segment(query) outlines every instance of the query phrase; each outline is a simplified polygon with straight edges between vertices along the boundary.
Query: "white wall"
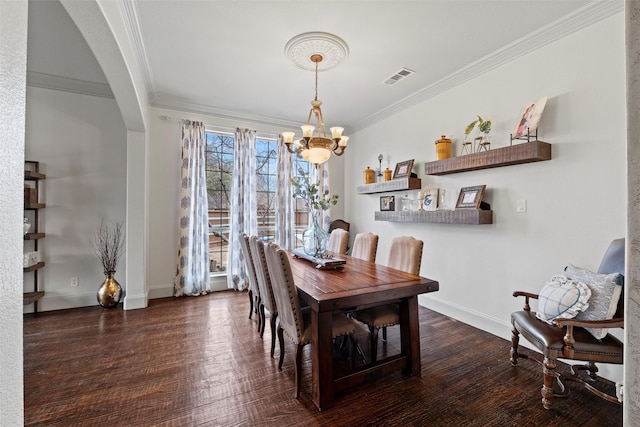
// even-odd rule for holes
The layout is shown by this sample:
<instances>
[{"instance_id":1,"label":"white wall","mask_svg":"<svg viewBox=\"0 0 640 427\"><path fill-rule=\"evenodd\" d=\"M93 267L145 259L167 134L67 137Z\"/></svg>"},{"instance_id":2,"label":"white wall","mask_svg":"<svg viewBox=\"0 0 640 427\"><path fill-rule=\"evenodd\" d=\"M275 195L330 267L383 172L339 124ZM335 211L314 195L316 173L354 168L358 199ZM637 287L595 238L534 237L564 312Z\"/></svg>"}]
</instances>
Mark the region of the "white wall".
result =
<instances>
[{"instance_id":1,"label":"white wall","mask_svg":"<svg viewBox=\"0 0 640 427\"><path fill-rule=\"evenodd\" d=\"M19 230L24 198L20 195L23 185L26 71L27 53L27 36L26 25L28 18L27 2L17 2L0 2L0 78L0 109L2 116L0 123L0 211L0 286L3 295L0 301L0 397L0 426L18 426L24 424L23 357L22 288L21 284L22 254L15 249L21 247L23 242L22 234Z\"/></svg>"},{"instance_id":2,"label":"white wall","mask_svg":"<svg viewBox=\"0 0 640 427\"><path fill-rule=\"evenodd\" d=\"M97 305L96 291L105 278L101 266L90 243L101 220L124 222L126 203L126 130L116 100L51 90L27 87L27 122L25 156L27 160L41 161L40 170L48 176L41 184L41 201L47 204L41 215L40 229L46 233L46 238L38 243L46 264L39 272L45 293L38 308L43 311L84 306ZM115 277L126 291L124 276L126 269L126 259L123 255ZM71 277L79 277L79 287L70 287ZM32 311L33 305L24 307L25 312ZM24 283L30 287L28 274Z\"/></svg>"},{"instance_id":3,"label":"white wall","mask_svg":"<svg viewBox=\"0 0 640 427\"><path fill-rule=\"evenodd\" d=\"M510 313L521 308L523 302L511 297L514 290L538 291L549 277L560 272L568 262L595 270L611 239L625 236L626 200L624 17L622 13L509 63L482 76L353 135L345 173L346 219L351 222L355 232L369 230L380 235L378 262L386 263L391 238L400 235L411 235L425 242L421 274L440 281L440 292L419 297L421 304L508 339L510 335ZM357 195L354 188L363 182L362 170L375 164L378 153L392 156L391 168L396 162L414 158L423 188L434 187L447 189L449 207L454 205L461 187L487 184L485 200L490 203L494 212L494 224L481 226L374 222L374 211L379 209L379 195ZM545 95L549 97L539 130L539 139L552 144L552 161L455 174L438 177L424 175L424 162L436 159L434 142L444 133L459 143L465 127L478 114L494 121L494 148L509 145L509 135L523 106ZM516 201L527 199L527 213L516 213ZM458 154L461 145L454 143L454 149Z\"/></svg>"}]
</instances>

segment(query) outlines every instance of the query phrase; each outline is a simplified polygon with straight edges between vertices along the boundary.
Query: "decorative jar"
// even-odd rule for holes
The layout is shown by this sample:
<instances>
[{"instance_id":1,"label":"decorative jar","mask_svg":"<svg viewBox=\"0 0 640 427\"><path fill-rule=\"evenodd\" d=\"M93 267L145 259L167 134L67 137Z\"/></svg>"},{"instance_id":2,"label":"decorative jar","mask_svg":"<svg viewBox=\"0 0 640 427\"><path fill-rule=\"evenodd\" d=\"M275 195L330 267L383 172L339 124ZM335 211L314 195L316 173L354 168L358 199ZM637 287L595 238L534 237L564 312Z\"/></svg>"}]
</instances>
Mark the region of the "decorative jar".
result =
<instances>
[{"instance_id":1,"label":"decorative jar","mask_svg":"<svg viewBox=\"0 0 640 427\"><path fill-rule=\"evenodd\" d=\"M437 160L441 160L446 159L451 157L451 145L452 141L443 134L440 139L435 141L437 156Z\"/></svg>"}]
</instances>

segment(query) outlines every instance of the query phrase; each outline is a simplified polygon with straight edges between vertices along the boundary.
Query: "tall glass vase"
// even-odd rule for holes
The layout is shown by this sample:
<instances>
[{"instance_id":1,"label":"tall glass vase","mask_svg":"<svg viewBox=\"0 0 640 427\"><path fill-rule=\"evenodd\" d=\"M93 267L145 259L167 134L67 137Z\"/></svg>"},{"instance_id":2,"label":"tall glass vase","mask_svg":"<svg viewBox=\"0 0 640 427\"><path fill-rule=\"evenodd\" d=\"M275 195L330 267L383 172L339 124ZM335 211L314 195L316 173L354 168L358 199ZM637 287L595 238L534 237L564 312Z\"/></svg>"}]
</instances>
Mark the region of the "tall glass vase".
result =
<instances>
[{"instance_id":1,"label":"tall glass vase","mask_svg":"<svg viewBox=\"0 0 640 427\"><path fill-rule=\"evenodd\" d=\"M315 211L313 214L311 227L303 232L303 249L306 254L316 257L323 257L326 251L328 236L327 232L319 225L319 212Z\"/></svg>"}]
</instances>

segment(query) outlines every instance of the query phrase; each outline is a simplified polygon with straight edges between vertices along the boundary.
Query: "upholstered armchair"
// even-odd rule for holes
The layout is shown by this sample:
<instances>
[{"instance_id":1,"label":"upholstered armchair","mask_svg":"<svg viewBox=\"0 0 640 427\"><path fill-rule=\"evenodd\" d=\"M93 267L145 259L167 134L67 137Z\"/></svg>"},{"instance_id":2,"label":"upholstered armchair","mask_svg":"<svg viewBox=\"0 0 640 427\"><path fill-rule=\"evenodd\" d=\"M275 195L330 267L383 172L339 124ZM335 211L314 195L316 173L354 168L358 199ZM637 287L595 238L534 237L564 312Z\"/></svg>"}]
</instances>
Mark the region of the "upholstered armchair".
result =
<instances>
[{"instance_id":1,"label":"upholstered armchair","mask_svg":"<svg viewBox=\"0 0 640 427\"><path fill-rule=\"evenodd\" d=\"M620 403L616 397L594 388L598 370L594 362L623 364L623 343L607 331L611 328L622 328L624 324L623 312L624 293L621 285L625 267L625 239L613 240L606 252L597 273L593 273L571 265L565 269L564 275L556 276L537 294L526 292L514 292L514 297L525 297L524 310L512 313L511 320L513 326L512 333L511 364L516 365L519 358L527 358L541 365L543 373L542 402L544 408L549 409L554 397L566 397L570 393L563 381L574 381L600 397L614 403ZM542 360L518 352L519 338L521 334L542 353ZM557 358L586 361L585 365L572 365L569 375L556 371ZM530 311L530 299L538 299L538 313ZM581 294L588 294L587 308L582 311ZM572 317L575 306L581 309ZM587 375L580 375L580 371L587 371Z\"/></svg>"}]
</instances>

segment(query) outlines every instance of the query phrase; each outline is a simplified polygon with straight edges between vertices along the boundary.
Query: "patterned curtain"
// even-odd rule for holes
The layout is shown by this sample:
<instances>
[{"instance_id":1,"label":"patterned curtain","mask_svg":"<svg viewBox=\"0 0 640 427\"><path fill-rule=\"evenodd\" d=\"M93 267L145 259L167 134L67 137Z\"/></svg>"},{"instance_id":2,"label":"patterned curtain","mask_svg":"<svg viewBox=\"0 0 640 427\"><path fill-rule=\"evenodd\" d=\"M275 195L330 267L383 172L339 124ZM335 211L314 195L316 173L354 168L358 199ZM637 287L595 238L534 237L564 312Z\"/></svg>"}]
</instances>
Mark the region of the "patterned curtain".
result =
<instances>
[{"instance_id":1,"label":"patterned curtain","mask_svg":"<svg viewBox=\"0 0 640 427\"><path fill-rule=\"evenodd\" d=\"M206 183L205 128L203 123L184 120L182 128L182 153L181 184L178 258L176 275L174 279L174 296L190 295L195 296L210 292L209 261L209 236L207 190Z\"/></svg>"},{"instance_id":2,"label":"patterned curtain","mask_svg":"<svg viewBox=\"0 0 640 427\"><path fill-rule=\"evenodd\" d=\"M257 235L257 207L256 184L256 140L255 131L247 129L241 129L237 128L234 141L234 161L231 204L232 212L228 258L228 273L227 277L228 287L238 290L248 288L247 276L244 270L244 259L240 244L241 233L244 232L250 235Z\"/></svg>"},{"instance_id":3,"label":"patterned curtain","mask_svg":"<svg viewBox=\"0 0 640 427\"><path fill-rule=\"evenodd\" d=\"M287 250L295 248L295 224L293 190L291 179L293 176L293 155L287 149L280 136L278 137L277 170L276 207L276 229L275 242L282 248Z\"/></svg>"}]
</instances>

